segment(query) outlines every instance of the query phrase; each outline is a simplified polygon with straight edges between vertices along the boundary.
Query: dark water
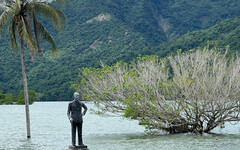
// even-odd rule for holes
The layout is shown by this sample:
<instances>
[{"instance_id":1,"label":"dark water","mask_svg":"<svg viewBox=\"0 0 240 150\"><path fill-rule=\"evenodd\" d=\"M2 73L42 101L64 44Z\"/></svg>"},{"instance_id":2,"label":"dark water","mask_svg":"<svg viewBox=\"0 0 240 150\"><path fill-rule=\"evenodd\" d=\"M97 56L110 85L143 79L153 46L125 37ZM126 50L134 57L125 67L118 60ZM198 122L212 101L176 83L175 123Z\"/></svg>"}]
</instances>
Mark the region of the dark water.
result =
<instances>
[{"instance_id":1,"label":"dark water","mask_svg":"<svg viewBox=\"0 0 240 150\"><path fill-rule=\"evenodd\" d=\"M145 132L144 128L138 125L138 122L125 119L118 117L101 117L88 112L84 118L84 123L83 132L84 143L88 146L90 150L154 150L162 149L165 150L171 149L188 150L186 149L201 150L214 149L225 150L240 150L240 124L235 125L227 124L225 129L220 129L218 128L214 130L215 134L206 134L202 135L188 134L181 134L171 135L167 134L151 135ZM0 150L66 150L71 143L70 126L66 113L68 102L37 102L30 106L30 111L32 136L31 140L27 140L26 135L25 115L24 106L8 105L0 105ZM94 107L92 103L87 103L88 107L92 108Z\"/></svg>"}]
</instances>

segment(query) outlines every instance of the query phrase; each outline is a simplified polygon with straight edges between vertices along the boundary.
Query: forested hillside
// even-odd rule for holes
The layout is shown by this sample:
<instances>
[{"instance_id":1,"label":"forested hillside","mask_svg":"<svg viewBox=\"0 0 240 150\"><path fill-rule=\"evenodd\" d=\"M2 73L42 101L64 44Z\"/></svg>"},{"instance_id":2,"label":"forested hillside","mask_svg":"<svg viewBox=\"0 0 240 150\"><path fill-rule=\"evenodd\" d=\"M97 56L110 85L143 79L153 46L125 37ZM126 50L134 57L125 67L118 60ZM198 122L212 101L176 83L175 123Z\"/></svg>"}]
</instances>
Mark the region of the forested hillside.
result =
<instances>
[{"instance_id":1,"label":"forested hillside","mask_svg":"<svg viewBox=\"0 0 240 150\"><path fill-rule=\"evenodd\" d=\"M50 46L43 43L44 51L44 59L36 59L33 63L29 57L27 63L28 68L29 88L43 94L42 100L70 100L73 91L70 88L70 83L77 79L79 68L93 66L98 67L100 60L108 64L121 60L129 62L140 54L156 54L163 56L180 48L185 49L190 49L199 46L203 46L209 40L215 43L218 42L220 46L224 46L230 43L231 49L235 51L239 49L239 37L240 23L239 19L232 19L224 21L225 19L239 17L240 15L240 3L236 0L199 0L197 1L189 0L98 0L70 0L68 4L60 9L64 11L68 19L67 27L61 32L56 32L50 24L46 24L47 28L53 35L60 51L56 57L51 56L49 51ZM22 84L20 58L19 52L15 52L10 49L7 32L5 32L0 40L0 89L5 93L10 93L17 94L22 88Z\"/></svg>"},{"instance_id":2,"label":"forested hillside","mask_svg":"<svg viewBox=\"0 0 240 150\"><path fill-rule=\"evenodd\" d=\"M238 51L240 51L240 42L239 44L240 36L240 21L239 17L234 19L227 19L223 21L208 29L190 32L173 41L168 43L164 43L150 51L151 52L155 54L159 55L163 57L170 52L174 53L176 50L181 49L184 51L188 50L195 49L198 47L203 47L209 45L211 49L211 47L215 47L220 49L225 50L226 46L230 47L231 53ZM144 52L149 54L149 51Z\"/></svg>"}]
</instances>

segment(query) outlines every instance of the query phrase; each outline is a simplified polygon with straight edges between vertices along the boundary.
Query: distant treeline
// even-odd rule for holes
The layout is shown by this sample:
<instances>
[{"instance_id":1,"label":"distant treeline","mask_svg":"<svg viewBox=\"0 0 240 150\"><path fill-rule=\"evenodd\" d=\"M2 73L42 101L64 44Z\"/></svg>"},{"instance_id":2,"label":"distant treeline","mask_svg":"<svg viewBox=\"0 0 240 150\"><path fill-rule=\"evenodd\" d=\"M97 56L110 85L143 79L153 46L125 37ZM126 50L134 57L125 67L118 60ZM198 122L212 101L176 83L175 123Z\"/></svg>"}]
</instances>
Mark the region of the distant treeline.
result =
<instances>
[{"instance_id":1,"label":"distant treeline","mask_svg":"<svg viewBox=\"0 0 240 150\"><path fill-rule=\"evenodd\" d=\"M11 104L22 105L26 104L25 103L24 96L24 92L22 91L21 90L17 96L15 96L9 93L3 94L1 90L0 92L0 105L6 104L5 105ZM29 104L33 104L35 100L36 101L39 100L41 96L41 94L37 93L34 91L33 90L29 90L28 92L29 96Z\"/></svg>"}]
</instances>

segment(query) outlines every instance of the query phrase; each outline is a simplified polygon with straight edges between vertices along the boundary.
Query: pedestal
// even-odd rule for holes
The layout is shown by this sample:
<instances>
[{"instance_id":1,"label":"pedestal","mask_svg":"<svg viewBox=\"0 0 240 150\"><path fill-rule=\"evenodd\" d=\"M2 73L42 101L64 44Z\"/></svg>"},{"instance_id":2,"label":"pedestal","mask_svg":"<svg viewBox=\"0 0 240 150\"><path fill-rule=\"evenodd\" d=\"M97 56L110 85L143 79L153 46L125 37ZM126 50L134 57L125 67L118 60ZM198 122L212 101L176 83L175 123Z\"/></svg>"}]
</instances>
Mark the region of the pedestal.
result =
<instances>
[{"instance_id":1,"label":"pedestal","mask_svg":"<svg viewBox=\"0 0 240 150\"><path fill-rule=\"evenodd\" d=\"M75 146L71 146L70 144L69 149L70 150L89 150L86 145Z\"/></svg>"}]
</instances>

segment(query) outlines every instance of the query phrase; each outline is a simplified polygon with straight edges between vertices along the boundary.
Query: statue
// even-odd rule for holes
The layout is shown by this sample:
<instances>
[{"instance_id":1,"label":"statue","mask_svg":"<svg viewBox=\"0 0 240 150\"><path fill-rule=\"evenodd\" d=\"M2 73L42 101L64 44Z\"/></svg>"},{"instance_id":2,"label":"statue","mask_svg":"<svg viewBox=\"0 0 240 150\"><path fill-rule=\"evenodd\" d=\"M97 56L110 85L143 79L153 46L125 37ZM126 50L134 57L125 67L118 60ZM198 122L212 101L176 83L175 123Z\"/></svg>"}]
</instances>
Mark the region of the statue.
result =
<instances>
[{"instance_id":1,"label":"statue","mask_svg":"<svg viewBox=\"0 0 240 150\"><path fill-rule=\"evenodd\" d=\"M74 95L74 100L69 103L68 108L67 115L71 124L72 140L72 145L71 147L75 148L77 147L82 148L86 148L88 147L83 144L82 135L82 131L83 117L86 114L87 110L87 106L82 102L82 98L80 94L77 92L75 92ZM78 142L79 146L76 146L76 128L78 131ZM83 114L82 112L82 108L84 108Z\"/></svg>"}]
</instances>

